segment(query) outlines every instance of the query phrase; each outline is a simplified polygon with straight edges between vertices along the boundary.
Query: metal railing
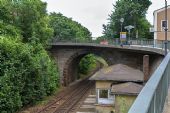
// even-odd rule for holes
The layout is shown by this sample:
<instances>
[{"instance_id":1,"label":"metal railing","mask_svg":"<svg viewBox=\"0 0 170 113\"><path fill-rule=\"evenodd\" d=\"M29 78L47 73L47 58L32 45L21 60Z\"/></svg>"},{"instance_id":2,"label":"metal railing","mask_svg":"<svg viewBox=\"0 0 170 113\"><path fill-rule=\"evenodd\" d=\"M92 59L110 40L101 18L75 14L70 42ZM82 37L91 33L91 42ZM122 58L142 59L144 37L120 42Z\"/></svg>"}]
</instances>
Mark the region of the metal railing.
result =
<instances>
[{"instance_id":1,"label":"metal railing","mask_svg":"<svg viewBox=\"0 0 170 113\"><path fill-rule=\"evenodd\" d=\"M163 60L159 66L153 74L140 93L131 107L128 113L162 113L163 111L164 106L166 98L168 91L168 89L170 81L170 53L168 53L166 57Z\"/></svg>"},{"instance_id":2,"label":"metal railing","mask_svg":"<svg viewBox=\"0 0 170 113\"><path fill-rule=\"evenodd\" d=\"M151 40L147 39L148 40L144 39L142 40L131 40L131 44L134 45L138 45L149 46L153 46L154 48L154 40L150 39Z\"/></svg>"},{"instance_id":3,"label":"metal railing","mask_svg":"<svg viewBox=\"0 0 170 113\"><path fill-rule=\"evenodd\" d=\"M85 43L96 44L111 45L119 46L122 45L133 45L146 46L155 48L159 48L164 49L165 41L156 40L150 39L133 39L128 41L124 41L122 42L118 39L114 38L116 39L111 39L95 40L83 40L72 38L74 39L54 39L49 43L53 44L62 43L60 42L65 43ZM168 48L170 51L170 41L168 41Z\"/></svg>"}]
</instances>

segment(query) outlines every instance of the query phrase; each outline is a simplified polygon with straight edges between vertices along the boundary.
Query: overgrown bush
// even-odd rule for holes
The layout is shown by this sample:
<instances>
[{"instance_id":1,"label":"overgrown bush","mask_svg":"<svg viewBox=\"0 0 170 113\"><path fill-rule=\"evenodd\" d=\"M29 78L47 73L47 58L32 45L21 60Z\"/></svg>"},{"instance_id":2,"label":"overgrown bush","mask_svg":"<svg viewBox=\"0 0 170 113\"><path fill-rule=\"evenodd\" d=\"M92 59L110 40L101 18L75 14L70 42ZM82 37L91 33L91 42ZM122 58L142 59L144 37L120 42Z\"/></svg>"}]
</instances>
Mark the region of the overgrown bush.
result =
<instances>
[{"instance_id":1,"label":"overgrown bush","mask_svg":"<svg viewBox=\"0 0 170 113\"><path fill-rule=\"evenodd\" d=\"M25 44L19 41L11 40L11 38L0 37L0 111L4 113L11 113L16 111L24 105L30 104L34 104L37 100L41 100L44 96L51 94L59 85L59 79L58 72L56 68L56 66L50 58L47 53L43 48L41 44L34 45L34 46L30 44Z\"/></svg>"},{"instance_id":2,"label":"overgrown bush","mask_svg":"<svg viewBox=\"0 0 170 113\"><path fill-rule=\"evenodd\" d=\"M80 63L79 64L79 73L84 74L88 74L88 72L95 68L96 68L97 63L96 62L96 57L92 54L88 54L90 55L87 55L81 59Z\"/></svg>"}]
</instances>

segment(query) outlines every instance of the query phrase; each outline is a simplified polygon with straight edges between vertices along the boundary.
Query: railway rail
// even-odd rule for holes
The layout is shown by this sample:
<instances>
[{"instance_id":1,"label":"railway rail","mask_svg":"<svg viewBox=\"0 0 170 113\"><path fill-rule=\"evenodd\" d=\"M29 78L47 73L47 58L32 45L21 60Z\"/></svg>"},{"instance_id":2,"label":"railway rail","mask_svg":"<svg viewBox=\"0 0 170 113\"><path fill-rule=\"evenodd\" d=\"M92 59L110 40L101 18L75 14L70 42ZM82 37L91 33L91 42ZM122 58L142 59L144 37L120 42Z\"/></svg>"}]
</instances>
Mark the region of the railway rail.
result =
<instances>
[{"instance_id":1,"label":"railway rail","mask_svg":"<svg viewBox=\"0 0 170 113\"><path fill-rule=\"evenodd\" d=\"M67 88L63 91L60 92L57 97L52 100L54 101L52 101L46 106L40 110L35 112L38 113L72 113L77 109L79 102L88 92L93 86L94 88L94 83L93 81L89 81L88 79L82 81L77 84Z\"/></svg>"}]
</instances>

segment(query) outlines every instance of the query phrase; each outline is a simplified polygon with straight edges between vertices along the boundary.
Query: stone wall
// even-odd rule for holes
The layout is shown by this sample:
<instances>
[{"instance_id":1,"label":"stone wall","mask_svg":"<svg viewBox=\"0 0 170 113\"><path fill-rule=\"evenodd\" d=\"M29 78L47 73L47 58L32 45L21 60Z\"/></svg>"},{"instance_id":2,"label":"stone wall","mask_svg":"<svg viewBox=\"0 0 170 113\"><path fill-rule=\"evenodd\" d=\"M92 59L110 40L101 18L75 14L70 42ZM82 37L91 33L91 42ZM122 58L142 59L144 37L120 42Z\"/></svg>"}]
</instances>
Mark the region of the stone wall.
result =
<instances>
[{"instance_id":1,"label":"stone wall","mask_svg":"<svg viewBox=\"0 0 170 113\"><path fill-rule=\"evenodd\" d=\"M157 60L163 57L163 56L159 54L154 52L143 51L139 50L141 51L131 49L104 47L99 47L81 46L52 46L52 48L48 51L50 51L52 56L54 57L59 68L60 76L60 81L62 85L66 86L70 83L76 79L77 73L78 65L82 57L83 58L85 55L90 54L94 54L101 57L110 65L112 65L120 63L133 67L142 71L143 71L143 56L147 54L149 57L151 59L149 64L152 64L149 66L153 66L155 67L154 62L159 61ZM150 67L151 72L149 73L152 73L155 68L154 68ZM157 65L160 63L158 62L156 65Z\"/></svg>"}]
</instances>

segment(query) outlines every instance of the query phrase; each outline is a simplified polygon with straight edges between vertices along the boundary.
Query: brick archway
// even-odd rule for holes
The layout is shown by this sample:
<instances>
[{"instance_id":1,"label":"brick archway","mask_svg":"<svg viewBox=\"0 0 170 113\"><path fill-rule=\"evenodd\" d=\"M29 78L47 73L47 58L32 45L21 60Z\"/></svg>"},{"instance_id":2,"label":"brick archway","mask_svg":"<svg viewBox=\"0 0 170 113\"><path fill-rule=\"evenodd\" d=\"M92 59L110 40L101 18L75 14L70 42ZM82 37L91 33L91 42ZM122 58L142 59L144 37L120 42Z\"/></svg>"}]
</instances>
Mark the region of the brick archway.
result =
<instances>
[{"instance_id":1,"label":"brick archway","mask_svg":"<svg viewBox=\"0 0 170 113\"><path fill-rule=\"evenodd\" d=\"M113 65L119 63L121 63L138 69L142 70L143 55L149 55L151 60L150 64L152 65L156 65L153 63L158 60L159 62L159 58L162 57L161 53L157 53L150 50L137 50L141 48L131 48L133 47L127 48L122 48L104 47L97 46L95 47L79 45L54 45L56 46L52 46L52 47L50 50L51 55L55 58L56 64L57 64L59 68L60 78L60 82L63 86L67 86L70 83L75 80L76 74L77 74L78 64L83 57L88 54L94 54L103 58L108 64L109 65Z\"/></svg>"},{"instance_id":2,"label":"brick archway","mask_svg":"<svg viewBox=\"0 0 170 113\"><path fill-rule=\"evenodd\" d=\"M65 86L69 85L71 82L75 81L77 76L78 76L78 66L81 59L85 56L89 54L93 54L102 58L109 64L110 63L109 59L106 58L108 57L106 57L98 51L99 52L93 51L80 51L73 54L73 55L69 57L64 66L63 71L63 77L62 82L63 84L61 85Z\"/></svg>"},{"instance_id":3,"label":"brick archway","mask_svg":"<svg viewBox=\"0 0 170 113\"><path fill-rule=\"evenodd\" d=\"M77 74L78 66L78 65L81 59L82 58L88 54L90 53L88 52L78 52L73 55L71 56L70 57L66 62L63 69L63 78L62 82L64 86L67 86L68 85L76 79L78 72Z\"/></svg>"}]
</instances>

